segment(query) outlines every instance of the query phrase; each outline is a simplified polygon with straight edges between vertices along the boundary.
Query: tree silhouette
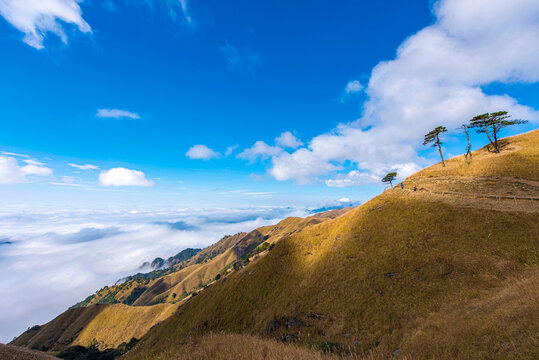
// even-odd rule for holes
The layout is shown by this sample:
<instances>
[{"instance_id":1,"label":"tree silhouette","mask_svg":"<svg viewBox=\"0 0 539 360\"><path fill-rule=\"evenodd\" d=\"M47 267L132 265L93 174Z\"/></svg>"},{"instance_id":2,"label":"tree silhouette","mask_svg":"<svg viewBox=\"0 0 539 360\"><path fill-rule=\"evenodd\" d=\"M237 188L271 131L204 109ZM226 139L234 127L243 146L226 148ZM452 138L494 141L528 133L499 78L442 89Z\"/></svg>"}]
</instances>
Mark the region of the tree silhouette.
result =
<instances>
[{"instance_id":1,"label":"tree silhouette","mask_svg":"<svg viewBox=\"0 0 539 360\"><path fill-rule=\"evenodd\" d=\"M509 126L527 123L527 121L518 119L512 120L508 120L513 116L509 115L507 111L502 111L498 112L492 113L490 115L489 125L492 130L494 140L495 150L499 154L500 148L498 141L498 133L504 128Z\"/></svg>"},{"instance_id":2,"label":"tree silhouette","mask_svg":"<svg viewBox=\"0 0 539 360\"><path fill-rule=\"evenodd\" d=\"M433 148L434 147L438 147L439 152L441 157L442 166L445 167L445 164L441 148L440 134L441 134L448 131L444 126L439 126L425 135L423 145L426 145L432 143Z\"/></svg>"},{"instance_id":3,"label":"tree silhouette","mask_svg":"<svg viewBox=\"0 0 539 360\"><path fill-rule=\"evenodd\" d=\"M397 172L389 172L384 178L383 177L381 181L385 183L389 182L392 188L392 181L395 180L396 176L397 176Z\"/></svg>"},{"instance_id":4,"label":"tree silhouette","mask_svg":"<svg viewBox=\"0 0 539 360\"><path fill-rule=\"evenodd\" d=\"M493 148L495 153L500 153L500 147L498 141L498 134L503 128L514 125L527 123L527 121L518 119L512 120L508 120L512 117L505 111L498 111L500 112L487 113L476 116L470 120L469 128L475 128L477 133L486 133L488 139Z\"/></svg>"},{"instance_id":5,"label":"tree silhouette","mask_svg":"<svg viewBox=\"0 0 539 360\"><path fill-rule=\"evenodd\" d=\"M469 165L468 159L468 155L471 161L472 159L471 144L468 129L468 125L464 124L462 124L460 128L463 129L467 139L467 150L466 148L465 158L467 166Z\"/></svg>"},{"instance_id":6,"label":"tree silhouette","mask_svg":"<svg viewBox=\"0 0 539 360\"><path fill-rule=\"evenodd\" d=\"M465 124L462 124L461 127L463 130L466 136L467 140L467 152L466 152L470 157L470 159L472 159L471 144L471 143L468 130L469 127Z\"/></svg>"},{"instance_id":7,"label":"tree silhouette","mask_svg":"<svg viewBox=\"0 0 539 360\"><path fill-rule=\"evenodd\" d=\"M469 128L475 128L477 133L484 133L486 134L490 144L495 148L494 143L491 138L490 136L489 125L490 114L489 113L485 113L485 114L478 115L469 120Z\"/></svg>"}]
</instances>

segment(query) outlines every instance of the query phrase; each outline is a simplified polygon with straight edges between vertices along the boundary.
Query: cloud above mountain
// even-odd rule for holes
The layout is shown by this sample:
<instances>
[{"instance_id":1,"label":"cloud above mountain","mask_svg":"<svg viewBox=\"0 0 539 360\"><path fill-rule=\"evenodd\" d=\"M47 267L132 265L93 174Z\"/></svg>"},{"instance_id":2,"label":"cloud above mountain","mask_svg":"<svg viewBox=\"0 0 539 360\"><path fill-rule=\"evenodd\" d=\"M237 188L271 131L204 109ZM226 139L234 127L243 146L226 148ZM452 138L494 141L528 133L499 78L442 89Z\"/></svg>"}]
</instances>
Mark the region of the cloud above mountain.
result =
<instances>
[{"instance_id":1,"label":"cloud above mountain","mask_svg":"<svg viewBox=\"0 0 539 360\"><path fill-rule=\"evenodd\" d=\"M423 134L439 125L455 128L477 114L492 111L506 110L515 117L535 121L539 120L539 114L535 109L519 103L516 99L504 94L495 95L484 93L483 86L493 83L535 82L539 80L537 61L539 57L539 2L530 0L518 0L510 2L503 0L440 0L432 5L436 21L408 38L399 46L395 59L381 62L373 68L368 84L364 87L353 80L346 87L345 92L365 92L367 99L363 105L363 115L354 122L341 124L329 132L313 137L308 145L291 152L273 153L269 173L278 180L293 180L299 183L307 183L329 174L337 177L327 182L330 187L362 184L393 169L416 169L430 162L417 155ZM341 165L349 162L353 163L357 172L340 174Z\"/></svg>"}]
</instances>

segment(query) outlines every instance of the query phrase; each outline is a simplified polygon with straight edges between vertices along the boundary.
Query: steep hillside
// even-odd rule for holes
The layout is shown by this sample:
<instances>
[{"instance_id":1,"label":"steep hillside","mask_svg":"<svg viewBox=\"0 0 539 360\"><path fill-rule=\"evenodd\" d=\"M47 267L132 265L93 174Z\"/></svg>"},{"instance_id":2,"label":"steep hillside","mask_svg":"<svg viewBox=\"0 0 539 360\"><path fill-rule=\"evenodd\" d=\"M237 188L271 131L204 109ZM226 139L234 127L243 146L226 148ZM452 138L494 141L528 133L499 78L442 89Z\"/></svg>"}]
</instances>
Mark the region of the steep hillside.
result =
<instances>
[{"instance_id":1,"label":"steep hillside","mask_svg":"<svg viewBox=\"0 0 539 360\"><path fill-rule=\"evenodd\" d=\"M10 345L6 345L0 344L0 359L5 360L57 360L57 358L42 352L34 351L24 348Z\"/></svg>"},{"instance_id":2,"label":"steep hillside","mask_svg":"<svg viewBox=\"0 0 539 360\"><path fill-rule=\"evenodd\" d=\"M170 269L170 273L151 279L136 276L121 284L102 289L79 306L70 309L45 325L31 328L12 342L13 345L56 351L62 350L72 345L80 345L87 346L95 340L101 349L115 348L123 342L128 342L132 337L140 338L153 326L173 314L180 305L206 286L215 282L215 278L223 276L234 271L233 264L239 261L244 264L267 253L269 248L264 243L271 244L294 232L336 217L344 213L350 209L339 209L305 218L288 218L275 225L263 227L250 232L226 236L218 242L199 252L194 256ZM118 303L123 302L133 306Z\"/></svg>"},{"instance_id":3,"label":"steep hillside","mask_svg":"<svg viewBox=\"0 0 539 360\"><path fill-rule=\"evenodd\" d=\"M193 292L201 289L214 279L226 267L246 255L264 242L272 243L304 228L335 217L347 211L349 209L340 209L314 215L307 218L288 218L275 225L260 228L248 233L242 233L226 236L216 243L204 249L188 259L167 269L155 271L148 274L142 274L131 277L121 284L103 288L77 306L85 306L97 304L123 303L128 305L145 306L161 303L176 303L183 300Z\"/></svg>"},{"instance_id":4,"label":"steep hillside","mask_svg":"<svg viewBox=\"0 0 539 360\"><path fill-rule=\"evenodd\" d=\"M535 181L539 181L539 172L537 168L539 161L539 130L534 130L529 132L500 140L501 152L497 154L489 151L487 146L477 151L473 152L473 158L471 166L467 166L465 161L464 156L458 156L446 161L444 167L439 163L418 172L410 177L409 180L413 180L421 178L456 176L463 177L472 176L489 177L493 178L498 177L510 177Z\"/></svg>"},{"instance_id":5,"label":"steep hillside","mask_svg":"<svg viewBox=\"0 0 539 360\"><path fill-rule=\"evenodd\" d=\"M192 350L192 344L181 339L205 339L209 332L248 334L311 346L361 354L378 353L380 357L443 358L535 359L539 357L539 235L539 203L530 199L539 197L538 130L506 140L504 152L495 155L482 150L474 153L474 159L469 168L458 159L449 160L446 168L436 165L413 176L405 182L405 189L396 188L337 218L303 229L278 242L266 256L207 288L181 306L173 316L151 330L131 353L127 354L127 359L170 358L175 354ZM484 182L492 181L487 189L505 194L514 193L519 184L526 184L525 193L529 199L524 202L475 197L467 199L452 194L434 195L427 191L409 191L412 183L436 186L435 191L447 191L445 179L455 176L469 185L468 191L480 192ZM458 182L450 184L460 190Z\"/></svg>"},{"instance_id":6,"label":"steep hillside","mask_svg":"<svg viewBox=\"0 0 539 360\"><path fill-rule=\"evenodd\" d=\"M111 305L93 305L88 307L69 309L48 323L40 327L36 326L28 330L13 341L12 345L47 351L60 351L72 345L78 345L87 346L95 340L101 349L114 348L123 342L128 342L132 337L141 338L151 327L167 318L178 309L178 305L168 304L163 304L147 307L134 307L121 304Z\"/></svg>"}]
</instances>

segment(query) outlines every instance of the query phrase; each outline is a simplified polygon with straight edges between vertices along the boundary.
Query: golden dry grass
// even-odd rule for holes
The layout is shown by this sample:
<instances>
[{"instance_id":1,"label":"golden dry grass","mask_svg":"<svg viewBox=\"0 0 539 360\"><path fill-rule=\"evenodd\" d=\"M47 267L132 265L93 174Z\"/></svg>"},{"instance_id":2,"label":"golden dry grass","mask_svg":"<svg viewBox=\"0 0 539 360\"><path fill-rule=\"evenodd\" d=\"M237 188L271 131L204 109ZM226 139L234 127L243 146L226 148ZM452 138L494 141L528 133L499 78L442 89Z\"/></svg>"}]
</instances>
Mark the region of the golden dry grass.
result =
<instances>
[{"instance_id":1,"label":"golden dry grass","mask_svg":"<svg viewBox=\"0 0 539 360\"><path fill-rule=\"evenodd\" d=\"M121 304L112 305L95 305L83 308L70 309L43 326L37 331L30 330L24 333L11 343L15 345L38 349L44 347L52 351L60 351L72 345L79 345L88 346L95 338L101 348L114 348L123 342L127 342L133 337L140 338L153 326L172 315L180 304L161 304L149 307L133 307Z\"/></svg>"},{"instance_id":2,"label":"golden dry grass","mask_svg":"<svg viewBox=\"0 0 539 360\"><path fill-rule=\"evenodd\" d=\"M268 323L285 318L298 318L308 325L288 329L282 326L269 336L277 338L295 334L303 344L325 341L339 342L343 347L354 347L360 353L376 350L388 356L401 347L405 356L408 338L424 321L427 314L436 314L449 304L458 308L467 306L484 292L498 287L507 279L516 277L528 268L538 268L539 250L537 213L510 213L480 209L462 209L437 201L427 202L416 199L396 198L390 194L385 194L336 219L316 225L279 242L269 254L248 268L232 274L226 282L214 285L184 305L177 313L147 334L143 342L130 356L134 359L151 358L182 337L214 331L237 333L254 333L265 337ZM485 351L490 356L496 344L487 339L470 343L469 352L475 354ZM517 319L523 328L539 331L539 325L528 318ZM434 348L427 348L420 356L440 356ZM323 315L320 320L310 316L312 312ZM493 330L503 334L504 328L497 327ZM507 356L519 354L511 349Z\"/></svg>"},{"instance_id":3,"label":"golden dry grass","mask_svg":"<svg viewBox=\"0 0 539 360\"><path fill-rule=\"evenodd\" d=\"M109 287L97 292L89 304L92 305L98 303L107 297L109 293L119 290L114 297L117 301L121 302L125 300L137 286L147 287L146 291L134 302L134 306L146 306L161 302L174 303L182 294L191 292L214 279L225 267L238 259L242 254L241 249L251 246L255 246L264 241L271 243L277 242L282 238L288 236L305 228L336 217L344 213L350 209L339 209L303 218L291 217L283 220L277 224L259 228L249 233L240 233L225 237L218 242L204 249L192 258L183 263L184 268L180 270L177 264L178 271L148 282L142 281L132 281L128 283Z\"/></svg>"},{"instance_id":4,"label":"golden dry grass","mask_svg":"<svg viewBox=\"0 0 539 360\"><path fill-rule=\"evenodd\" d=\"M24 348L10 345L6 345L0 344L0 359L5 360L53 360L57 358L42 352L34 351Z\"/></svg>"},{"instance_id":5,"label":"golden dry grass","mask_svg":"<svg viewBox=\"0 0 539 360\"><path fill-rule=\"evenodd\" d=\"M407 181L415 181L419 178L428 177L465 176L485 176L490 177L503 176L530 180L539 181L539 170L537 166L539 163L539 130L534 130L526 133L501 140L503 147L502 151L498 154L493 153L484 148L473 152L473 159L470 166L466 166L464 156L458 156L446 161L444 167L439 163L418 172L408 178Z\"/></svg>"},{"instance_id":6,"label":"golden dry grass","mask_svg":"<svg viewBox=\"0 0 539 360\"><path fill-rule=\"evenodd\" d=\"M134 307L121 304L108 305L92 319L84 328L73 342L72 345L79 345L88 346L95 339L101 349L110 348L115 348L123 342L128 342L133 337L139 339L153 326L164 320L173 314L177 309L178 305L168 304L160 304L152 306L140 307Z\"/></svg>"},{"instance_id":7,"label":"golden dry grass","mask_svg":"<svg viewBox=\"0 0 539 360\"><path fill-rule=\"evenodd\" d=\"M375 349L389 356L396 348L421 357L465 357L461 354L495 357L499 347L495 336L483 336L487 328L505 340L513 335L509 327L503 327L505 318L487 320L486 313L477 313L476 318L452 316L441 331L461 331L470 342L466 352L459 351L456 343L447 342L437 346L413 346L412 334L418 343L417 331L428 333L425 326L427 314L441 315L448 308L459 309L472 306L474 301L485 301L485 294L530 269L537 269L539 262L539 225L536 212L504 212L481 208L463 208L439 201L400 197L394 192L387 192L364 205L336 219L309 227L279 242L271 253L248 268L232 275L225 284L217 284L183 306L179 312L147 335L143 344L132 354L133 359L153 355L153 349L162 350L173 339L188 335L217 331L265 335L268 322L285 318L298 318L310 326L288 329L280 328L271 334L275 339L295 334L301 342L332 341L348 346L357 345L359 353ZM520 136L512 143L521 146L512 156L524 154L527 172L499 170L499 158L476 156L483 172L534 178L539 168L539 158L523 145L527 142L536 146L538 131ZM528 316L516 320L514 324L522 337L521 346L505 349L504 356L531 355L531 333L539 331L539 325ZM502 306L510 312L512 299L505 298ZM313 319L308 316L313 312L323 314L323 319ZM488 164L487 157L497 164ZM531 287L536 296L538 287Z\"/></svg>"},{"instance_id":8,"label":"golden dry grass","mask_svg":"<svg viewBox=\"0 0 539 360\"><path fill-rule=\"evenodd\" d=\"M464 304L448 304L442 307L439 312L428 314L425 318L408 336L403 348L409 353L418 357L426 353L436 354L437 359L506 359L510 358L527 359L539 359L539 271L535 269L526 272L517 278L512 278L504 282L502 286L482 293L475 299Z\"/></svg>"},{"instance_id":9,"label":"golden dry grass","mask_svg":"<svg viewBox=\"0 0 539 360\"><path fill-rule=\"evenodd\" d=\"M229 360L337 360L341 359L350 360L379 360L388 358L376 352L372 352L361 356L347 353L335 354L315 350L302 346L287 344L273 340L250 335L240 334L210 333L203 336L184 339L180 342L174 344L162 352L143 359L150 360ZM398 356L402 360L412 360L410 356ZM131 354L127 354L125 358L129 359Z\"/></svg>"},{"instance_id":10,"label":"golden dry grass","mask_svg":"<svg viewBox=\"0 0 539 360\"><path fill-rule=\"evenodd\" d=\"M234 334L209 334L202 337L191 339L187 339L174 345L160 353L146 359L165 360L205 360L209 359L216 360L247 360L258 359L305 360L327 360L340 359L337 356L324 354L295 346L281 343L268 339L263 339L255 336ZM129 353L127 357L129 360Z\"/></svg>"},{"instance_id":11,"label":"golden dry grass","mask_svg":"<svg viewBox=\"0 0 539 360\"><path fill-rule=\"evenodd\" d=\"M34 349L40 349L45 348L54 351L59 351L69 346L78 335L83 328L106 307L102 305L85 308L70 309L56 317L56 318L41 327L37 331L30 329L15 339L10 344L18 346L23 346Z\"/></svg>"}]
</instances>

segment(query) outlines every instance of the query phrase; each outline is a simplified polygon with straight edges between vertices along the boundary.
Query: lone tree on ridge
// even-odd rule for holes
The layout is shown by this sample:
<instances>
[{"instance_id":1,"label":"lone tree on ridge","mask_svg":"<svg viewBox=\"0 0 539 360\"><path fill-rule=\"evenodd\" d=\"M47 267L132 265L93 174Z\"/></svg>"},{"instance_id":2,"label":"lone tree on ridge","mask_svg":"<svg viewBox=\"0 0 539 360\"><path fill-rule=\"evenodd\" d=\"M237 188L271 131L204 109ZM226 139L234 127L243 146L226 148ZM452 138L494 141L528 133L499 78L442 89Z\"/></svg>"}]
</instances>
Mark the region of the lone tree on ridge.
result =
<instances>
[{"instance_id":1,"label":"lone tree on ridge","mask_svg":"<svg viewBox=\"0 0 539 360\"><path fill-rule=\"evenodd\" d=\"M507 111L498 111L500 112L487 113L476 116L470 120L469 128L475 128L477 133L486 133L488 139L493 148L495 153L500 153L500 147L498 141L498 133L504 128L509 126L527 123L527 121L518 119L513 120L509 120L511 117Z\"/></svg>"},{"instance_id":2,"label":"lone tree on ridge","mask_svg":"<svg viewBox=\"0 0 539 360\"><path fill-rule=\"evenodd\" d=\"M397 172L390 172L384 178L383 177L381 181L385 183L389 182L392 188L392 181L394 181L397 175Z\"/></svg>"},{"instance_id":3,"label":"lone tree on ridge","mask_svg":"<svg viewBox=\"0 0 539 360\"><path fill-rule=\"evenodd\" d=\"M445 167L445 164L441 148L440 134L441 134L448 131L444 126L439 126L425 135L423 145L426 145L432 143L433 148L434 147L438 147L439 152L441 157L442 166Z\"/></svg>"},{"instance_id":4,"label":"lone tree on ridge","mask_svg":"<svg viewBox=\"0 0 539 360\"><path fill-rule=\"evenodd\" d=\"M463 129L467 139L467 149L465 155L466 164L469 165L468 159L468 155L471 161L472 159L471 144L468 129L468 125L464 124L462 124L460 128Z\"/></svg>"}]
</instances>

